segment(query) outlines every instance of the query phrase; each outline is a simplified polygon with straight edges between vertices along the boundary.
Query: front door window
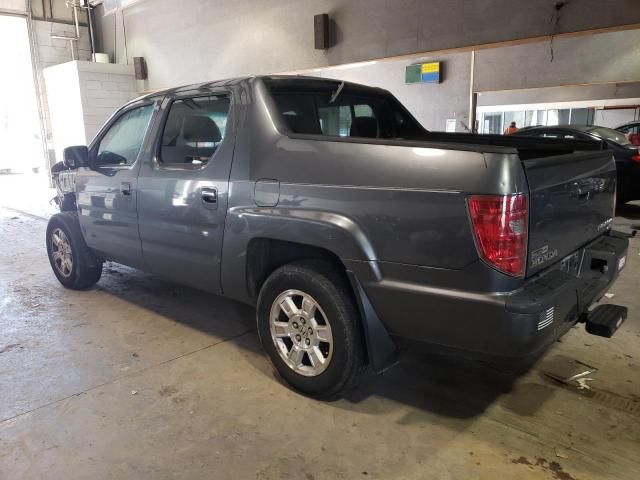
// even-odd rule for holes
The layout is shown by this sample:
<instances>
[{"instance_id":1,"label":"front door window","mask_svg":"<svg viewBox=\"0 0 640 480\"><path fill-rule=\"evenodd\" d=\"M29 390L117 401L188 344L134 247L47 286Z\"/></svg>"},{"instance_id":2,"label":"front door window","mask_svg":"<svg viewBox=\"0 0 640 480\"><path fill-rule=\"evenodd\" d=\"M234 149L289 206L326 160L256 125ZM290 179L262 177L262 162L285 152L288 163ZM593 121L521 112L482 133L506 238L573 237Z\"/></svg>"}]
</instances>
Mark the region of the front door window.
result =
<instances>
[{"instance_id":1,"label":"front door window","mask_svg":"<svg viewBox=\"0 0 640 480\"><path fill-rule=\"evenodd\" d=\"M132 165L136 160L140 151L153 111L153 105L149 104L129 110L118 118L110 127L107 132L100 141L96 158L96 164L99 166L110 165Z\"/></svg>"}]
</instances>

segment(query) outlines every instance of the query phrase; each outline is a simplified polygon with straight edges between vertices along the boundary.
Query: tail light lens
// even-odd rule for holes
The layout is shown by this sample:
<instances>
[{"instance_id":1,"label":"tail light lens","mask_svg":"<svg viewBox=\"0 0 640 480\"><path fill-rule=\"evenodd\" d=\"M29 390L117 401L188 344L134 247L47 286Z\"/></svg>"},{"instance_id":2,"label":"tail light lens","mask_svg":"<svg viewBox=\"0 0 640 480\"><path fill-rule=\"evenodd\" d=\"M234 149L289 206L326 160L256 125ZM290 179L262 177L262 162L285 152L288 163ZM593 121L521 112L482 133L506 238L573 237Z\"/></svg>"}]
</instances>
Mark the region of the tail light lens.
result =
<instances>
[{"instance_id":1,"label":"tail light lens","mask_svg":"<svg viewBox=\"0 0 640 480\"><path fill-rule=\"evenodd\" d=\"M634 161L639 164L640 164L640 154L636 154L638 155L634 155L631 157L633 161Z\"/></svg>"},{"instance_id":2,"label":"tail light lens","mask_svg":"<svg viewBox=\"0 0 640 480\"><path fill-rule=\"evenodd\" d=\"M525 274L526 262L528 227L528 199L526 195L520 194L516 195L493 196L485 195L473 195L468 198L468 207L477 247L482 258L497 270L512 276L521 276Z\"/></svg>"}]
</instances>

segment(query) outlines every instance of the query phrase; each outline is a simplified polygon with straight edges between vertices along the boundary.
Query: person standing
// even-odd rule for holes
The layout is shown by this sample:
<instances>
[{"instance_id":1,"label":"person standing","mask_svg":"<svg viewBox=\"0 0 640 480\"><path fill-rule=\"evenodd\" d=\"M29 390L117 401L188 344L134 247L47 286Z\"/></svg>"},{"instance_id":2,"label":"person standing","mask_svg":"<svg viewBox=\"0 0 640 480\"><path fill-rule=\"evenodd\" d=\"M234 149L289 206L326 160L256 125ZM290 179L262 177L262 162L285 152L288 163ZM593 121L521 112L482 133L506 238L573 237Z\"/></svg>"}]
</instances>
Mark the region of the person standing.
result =
<instances>
[{"instance_id":1,"label":"person standing","mask_svg":"<svg viewBox=\"0 0 640 480\"><path fill-rule=\"evenodd\" d=\"M508 135L516 133L519 129L517 128L516 123L515 121L512 121L509 126L504 131L504 135Z\"/></svg>"}]
</instances>

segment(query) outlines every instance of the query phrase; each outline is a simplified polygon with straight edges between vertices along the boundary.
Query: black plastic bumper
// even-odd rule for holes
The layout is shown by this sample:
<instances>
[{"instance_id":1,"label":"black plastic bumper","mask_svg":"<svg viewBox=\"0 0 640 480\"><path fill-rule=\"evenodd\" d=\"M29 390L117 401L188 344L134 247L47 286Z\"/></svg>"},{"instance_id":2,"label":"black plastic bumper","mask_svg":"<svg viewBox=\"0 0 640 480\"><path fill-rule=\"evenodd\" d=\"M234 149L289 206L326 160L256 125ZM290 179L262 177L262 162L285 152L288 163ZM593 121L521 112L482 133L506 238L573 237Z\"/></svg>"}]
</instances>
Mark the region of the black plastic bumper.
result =
<instances>
[{"instance_id":1,"label":"black plastic bumper","mask_svg":"<svg viewBox=\"0 0 640 480\"><path fill-rule=\"evenodd\" d=\"M504 293L479 293L440 287L413 281L417 276L407 269L419 267L402 266L412 281L399 280L401 269L395 269L393 279L384 275L379 279L358 277L379 318L391 335L409 339L493 356L510 357L528 356L542 349L563 335L593 303L600 299L617 277L625 262L628 248L628 239L614 232L603 236L578 251L581 266L572 273L561 270L560 264L528 280L518 289Z\"/></svg>"}]
</instances>

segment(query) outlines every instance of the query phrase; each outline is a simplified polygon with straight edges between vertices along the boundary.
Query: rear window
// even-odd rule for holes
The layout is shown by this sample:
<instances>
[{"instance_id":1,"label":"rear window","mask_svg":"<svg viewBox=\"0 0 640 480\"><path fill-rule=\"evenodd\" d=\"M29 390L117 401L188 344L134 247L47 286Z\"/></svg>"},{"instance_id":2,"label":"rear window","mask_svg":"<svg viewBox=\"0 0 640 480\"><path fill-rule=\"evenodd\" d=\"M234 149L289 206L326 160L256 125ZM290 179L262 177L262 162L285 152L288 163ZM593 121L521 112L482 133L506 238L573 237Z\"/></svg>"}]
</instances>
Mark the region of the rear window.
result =
<instances>
[{"instance_id":1,"label":"rear window","mask_svg":"<svg viewBox=\"0 0 640 480\"><path fill-rule=\"evenodd\" d=\"M612 141L621 145L630 145L631 143L624 133L619 132L615 130L604 127L597 127L590 130L589 129L589 133L606 140Z\"/></svg>"},{"instance_id":2,"label":"rear window","mask_svg":"<svg viewBox=\"0 0 640 480\"><path fill-rule=\"evenodd\" d=\"M288 87L272 86L271 90L276 106L286 125L292 133L339 137L373 138L390 139L394 138L403 139L410 138L425 132L422 128L391 94L379 93L372 89L360 88L338 82L318 82L314 89L313 82L307 82L307 88L296 87L294 83Z\"/></svg>"}]
</instances>

